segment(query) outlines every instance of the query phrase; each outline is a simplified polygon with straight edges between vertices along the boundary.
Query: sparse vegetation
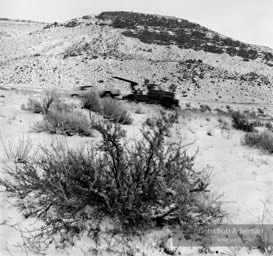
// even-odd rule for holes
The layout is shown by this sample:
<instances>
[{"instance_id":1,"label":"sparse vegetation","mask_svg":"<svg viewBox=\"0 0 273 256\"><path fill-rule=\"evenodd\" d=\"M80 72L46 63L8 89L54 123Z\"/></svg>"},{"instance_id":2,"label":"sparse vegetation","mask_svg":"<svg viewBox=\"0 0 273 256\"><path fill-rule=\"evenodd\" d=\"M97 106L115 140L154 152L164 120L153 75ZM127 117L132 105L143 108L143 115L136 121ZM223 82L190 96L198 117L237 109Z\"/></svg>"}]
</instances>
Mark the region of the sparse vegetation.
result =
<instances>
[{"instance_id":1,"label":"sparse vegetation","mask_svg":"<svg viewBox=\"0 0 273 256\"><path fill-rule=\"evenodd\" d=\"M230 122L222 117L223 116L219 116L218 119L219 124L221 131L221 135L225 138L230 140L233 135L233 131L232 133L231 128L232 128Z\"/></svg>"},{"instance_id":2,"label":"sparse vegetation","mask_svg":"<svg viewBox=\"0 0 273 256\"><path fill-rule=\"evenodd\" d=\"M101 235L104 232L101 225L106 218L110 219L108 235L124 235L146 230L167 224L178 224L182 222L190 227L205 227L221 222L223 215L219 202L204 204L203 199L208 195L207 188L209 184L209 174L207 170L196 172L193 168L195 156L188 156L187 147L180 142L167 144L164 135L166 131L172 127L172 118L165 114L157 120L155 124L145 124L142 129L142 138L137 141L126 142L126 133L119 124L115 124L108 121L99 122L92 120L92 125L102 136L102 141L99 145L75 150L69 148L59 141L52 144L50 148L40 147L33 156L27 158L23 163L10 165L5 168L9 178L0 180L0 184L5 187L7 192L18 199L16 205L19 210L28 212L27 216L34 216L45 223L38 229L27 231L29 237L24 240L26 248L31 248L38 252L46 248L52 243L56 243L56 246L74 244L75 240L80 237L83 232L99 243ZM27 207L23 202L28 201Z\"/></svg>"},{"instance_id":3,"label":"sparse vegetation","mask_svg":"<svg viewBox=\"0 0 273 256\"><path fill-rule=\"evenodd\" d=\"M46 246L51 246L44 254L61 254L65 253L77 255L137 255L164 254L168 255L195 254L187 250L175 251L168 234L157 241L149 235L161 233L160 227L172 229L177 223L182 230L184 237L199 242L202 254L210 252L211 237L199 229L214 228L223 216L220 201L233 217L243 220L248 211L247 207L255 204L254 215L262 199L273 206L271 196L260 192L262 185L269 189L273 149L273 124L271 114L273 77L268 66L273 67L273 56L270 49L248 45L216 33L196 24L176 18L125 12L107 12L96 17L86 16L62 24L55 22L42 31L42 43L38 48L32 42L41 42L41 30L44 25L3 22L2 41L3 46L1 87L0 134L5 141L0 140L0 164L2 172L0 180L3 199L0 222L3 232L9 226L13 228L7 237L2 241L0 251L10 255L20 254L14 246L20 231L23 244L19 245L26 255L38 255ZM94 85L98 90L112 89L116 83L124 95L131 84L112 80L111 76L118 76L135 81L140 85L147 82L159 83L164 90L168 88L181 98L181 107L173 118L173 109L168 109L159 116L162 106L100 98L95 92L81 99L68 99L76 104L81 103L77 112L55 91L47 91L43 95L33 94L31 87L40 88L58 86L66 95L71 95L68 89L74 86ZM266 234L257 235L254 245L262 254L273 255L273 245ZM203 169L208 163L220 168L211 187L209 177L212 169ZM211 192L218 188L229 193L223 200L211 199ZM227 199L240 206L241 210L238 214L235 207L228 207ZM121 242L125 246L119 254L113 244ZM193 150L199 146L201 159L197 162ZM41 119L31 128L40 133L29 133L29 124L33 123ZM156 251L150 253L137 239ZM198 145L184 145L184 140L188 142L196 140ZM241 173L238 182L233 183L239 169ZM238 196L238 188L244 188L246 192ZM18 107L23 102L22 109L30 112L18 111ZM239 144L238 136L242 137L243 148ZM32 137L33 143L29 137L20 137L25 133ZM79 138L78 136L93 136L97 138ZM50 138L58 138L49 146ZM40 141L48 146L36 146ZM147 88L143 85L143 93L147 94ZM102 247L108 248L107 252L101 251ZM248 254L253 247L247 247ZM8 201L7 195L14 197ZM253 220L252 214L246 218ZM219 256L223 251L215 251ZM13 141L18 135L20 140ZM18 213L14 207L23 212Z\"/></svg>"},{"instance_id":4,"label":"sparse vegetation","mask_svg":"<svg viewBox=\"0 0 273 256\"><path fill-rule=\"evenodd\" d=\"M32 129L37 132L47 132L51 134L61 134L69 136L77 135L84 136L92 136L91 128L87 118L79 112L69 112L52 110L48 112L43 116L43 120L37 122L33 125Z\"/></svg>"},{"instance_id":5,"label":"sparse vegetation","mask_svg":"<svg viewBox=\"0 0 273 256\"><path fill-rule=\"evenodd\" d=\"M102 100L101 98L96 92L92 91L90 93L81 98L84 109L85 108L94 112L101 112L102 110Z\"/></svg>"},{"instance_id":6,"label":"sparse vegetation","mask_svg":"<svg viewBox=\"0 0 273 256\"><path fill-rule=\"evenodd\" d=\"M104 98L102 101L103 108L102 109L102 113L104 117L114 122L126 125L132 124L133 120L130 116L127 110L122 103L114 99L110 98Z\"/></svg>"},{"instance_id":7,"label":"sparse vegetation","mask_svg":"<svg viewBox=\"0 0 273 256\"><path fill-rule=\"evenodd\" d=\"M120 11L118 12L103 12L95 17L104 21L112 21L111 25L115 28L120 28L125 30L122 34L129 37L137 38L145 43L164 45L174 44L183 49L203 50L207 52L218 53L226 53L231 56L240 56L245 61L257 59L258 55L262 54L264 60L273 60L272 53L262 51L259 53L256 49L249 47L249 45L239 41L227 37L223 37L213 31L210 30L195 23L190 22L186 20L155 15Z\"/></svg>"},{"instance_id":8,"label":"sparse vegetation","mask_svg":"<svg viewBox=\"0 0 273 256\"><path fill-rule=\"evenodd\" d=\"M27 157L28 157L33 145L32 141L30 137L20 137L18 142L16 143L9 142L8 146L4 144L4 142L1 136L0 135L0 139L3 146L6 154L9 160L15 163L22 163L26 162Z\"/></svg>"},{"instance_id":9,"label":"sparse vegetation","mask_svg":"<svg viewBox=\"0 0 273 256\"><path fill-rule=\"evenodd\" d=\"M206 105L200 105L200 111L203 112L207 112L205 111L210 112L211 112L211 110L210 106Z\"/></svg>"},{"instance_id":10,"label":"sparse vegetation","mask_svg":"<svg viewBox=\"0 0 273 256\"><path fill-rule=\"evenodd\" d=\"M27 110L32 112L35 113L40 113L44 114L48 112L49 110L54 109L58 110L59 111L63 110L66 111L70 111L73 107L63 102L60 95L57 91L53 90L46 90L42 96L38 97L37 96L28 98L28 101L26 105L23 104L21 107L23 110Z\"/></svg>"},{"instance_id":11,"label":"sparse vegetation","mask_svg":"<svg viewBox=\"0 0 273 256\"><path fill-rule=\"evenodd\" d=\"M252 132L255 126L255 123L248 120L247 116L239 111L233 111L231 115L234 128L248 132Z\"/></svg>"},{"instance_id":12,"label":"sparse vegetation","mask_svg":"<svg viewBox=\"0 0 273 256\"><path fill-rule=\"evenodd\" d=\"M108 97L101 99L98 94L94 93L96 92L91 92L86 96L82 98L83 107L92 111L95 112L102 114L104 118L108 119L114 122L126 125L132 124L133 120L130 116L129 113L125 107L124 103Z\"/></svg>"},{"instance_id":13,"label":"sparse vegetation","mask_svg":"<svg viewBox=\"0 0 273 256\"><path fill-rule=\"evenodd\" d=\"M256 147L268 152L271 154L273 153L273 133L269 131L264 131L260 133L246 133L242 139L242 143L243 145L247 145L251 147Z\"/></svg>"},{"instance_id":14,"label":"sparse vegetation","mask_svg":"<svg viewBox=\"0 0 273 256\"><path fill-rule=\"evenodd\" d=\"M259 225L260 232L256 235L256 238L254 242L255 247L263 254L266 255L272 255L273 253L273 239L271 230L267 228L267 224L261 223ZM268 211L268 209L265 210L270 214ZM262 219L262 222L265 220L263 219ZM263 218L265 217L263 216L262 216Z\"/></svg>"},{"instance_id":15,"label":"sparse vegetation","mask_svg":"<svg viewBox=\"0 0 273 256\"><path fill-rule=\"evenodd\" d=\"M224 110L220 108L215 108L214 111L216 111L218 114L223 115L227 115L227 112Z\"/></svg>"},{"instance_id":16,"label":"sparse vegetation","mask_svg":"<svg viewBox=\"0 0 273 256\"><path fill-rule=\"evenodd\" d=\"M236 234L240 240L241 243L251 252L252 249L257 249L264 255L272 255L273 253L273 241L272 230L269 225L264 223L266 215L270 217L272 217L270 212L267 208L265 204L264 205L263 215L259 218L259 223L255 229L257 230L255 234L248 233L237 230Z\"/></svg>"},{"instance_id":17,"label":"sparse vegetation","mask_svg":"<svg viewBox=\"0 0 273 256\"><path fill-rule=\"evenodd\" d=\"M272 122L267 122L265 125L265 126L269 131L273 131L273 127Z\"/></svg>"}]
</instances>

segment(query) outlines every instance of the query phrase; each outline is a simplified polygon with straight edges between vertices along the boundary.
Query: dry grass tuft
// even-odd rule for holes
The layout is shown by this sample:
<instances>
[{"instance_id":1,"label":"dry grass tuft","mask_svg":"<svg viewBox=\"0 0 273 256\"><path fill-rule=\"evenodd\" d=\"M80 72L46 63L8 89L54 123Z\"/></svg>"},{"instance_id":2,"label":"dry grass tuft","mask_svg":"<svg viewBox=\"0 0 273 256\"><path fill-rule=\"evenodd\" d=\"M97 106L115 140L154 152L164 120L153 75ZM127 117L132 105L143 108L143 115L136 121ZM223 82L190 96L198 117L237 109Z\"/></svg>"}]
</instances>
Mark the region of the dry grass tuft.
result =
<instances>
[{"instance_id":1,"label":"dry grass tuft","mask_svg":"<svg viewBox=\"0 0 273 256\"><path fill-rule=\"evenodd\" d=\"M76 135L85 136L92 136L90 125L86 117L84 116L79 112L50 111L43 116L43 120L35 123L32 129L37 132L47 132L51 134L60 134L70 136Z\"/></svg>"},{"instance_id":2,"label":"dry grass tuft","mask_svg":"<svg viewBox=\"0 0 273 256\"><path fill-rule=\"evenodd\" d=\"M272 154L273 152L273 132L269 131L264 131L260 133L246 133L242 139L242 141L241 141L243 145L247 145L251 147L256 147L261 149Z\"/></svg>"}]
</instances>

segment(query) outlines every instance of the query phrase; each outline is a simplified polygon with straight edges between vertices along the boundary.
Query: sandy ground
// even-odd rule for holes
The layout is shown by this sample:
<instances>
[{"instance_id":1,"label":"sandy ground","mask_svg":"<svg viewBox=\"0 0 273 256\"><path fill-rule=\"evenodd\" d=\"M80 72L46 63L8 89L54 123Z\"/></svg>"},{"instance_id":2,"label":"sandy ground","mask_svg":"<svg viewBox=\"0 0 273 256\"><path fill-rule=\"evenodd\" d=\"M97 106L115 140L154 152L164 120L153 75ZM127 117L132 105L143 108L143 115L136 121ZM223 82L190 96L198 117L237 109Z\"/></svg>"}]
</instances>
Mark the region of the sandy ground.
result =
<instances>
[{"instance_id":1,"label":"sandy ground","mask_svg":"<svg viewBox=\"0 0 273 256\"><path fill-rule=\"evenodd\" d=\"M262 219L265 206L269 213L273 213L273 197L272 193L273 177L272 169L273 157L257 149L249 148L239 143L244 133L231 128L230 132L223 132L220 128L217 114L202 113L189 113L181 116L179 122L176 126L170 139L182 138L185 143L196 141L188 150L193 153L198 149L195 165L196 170L208 168L212 171L210 189L214 195L224 194L221 200L231 222L235 224L256 224ZM41 120L42 115L30 113L21 109L21 104L26 103L29 96L37 92L14 90L0 90L0 134L1 138L0 149L0 163L1 175L5 175L3 171L5 164L9 164L5 151L8 145L15 145L20 138L31 138L34 144L48 145L53 139L61 136L54 136L43 133L34 133L30 129L34 122ZM35 225L34 220L26 219L12 205L13 199L8 199L5 193L0 193L1 204L0 217L0 255L28 255L22 249L14 246L17 242L21 241L20 232L8 226L17 223L23 226ZM144 114L133 114L134 122L132 126L126 127L128 137L138 136L138 128L146 117L152 115L155 111L154 107L144 106ZM45 255L85 255L81 249L85 248L86 244L83 239L67 251L55 250L48 251ZM97 138L87 138L74 136L65 138L70 146L78 146L88 143L96 143ZM149 255L165 255L145 244L139 246ZM181 248L182 255L198 255L197 249ZM273 224L273 215L265 214L264 223ZM237 255L246 255L246 251L242 249L237 251ZM251 255L258 255L257 251L251 251ZM272 107L267 106L268 113L272 111ZM241 106L229 104L235 109ZM230 122L228 116L223 118Z\"/></svg>"}]
</instances>

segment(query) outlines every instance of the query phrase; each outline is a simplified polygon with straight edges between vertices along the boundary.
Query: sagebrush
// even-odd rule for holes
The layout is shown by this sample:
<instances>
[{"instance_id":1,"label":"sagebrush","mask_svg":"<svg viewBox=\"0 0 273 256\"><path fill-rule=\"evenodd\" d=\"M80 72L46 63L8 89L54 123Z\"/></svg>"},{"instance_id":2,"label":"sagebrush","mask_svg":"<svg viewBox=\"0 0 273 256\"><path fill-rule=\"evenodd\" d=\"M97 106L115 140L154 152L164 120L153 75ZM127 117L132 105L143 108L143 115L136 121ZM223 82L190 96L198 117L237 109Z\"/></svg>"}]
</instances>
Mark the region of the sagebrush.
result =
<instances>
[{"instance_id":1,"label":"sagebrush","mask_svg":"<svg viewBox=\"0 0 273 256\"><path fill-rule=\"evenodd\" d=\"M246 115L247 114L242 113L239 111L233 111L231 115L234 128L244 131L248 132L252 132L255 126L255 123L250 121L249 120Z\"/></svg>"},{"instance_id":2,"label":"sagebrush","mask_svg":"<svg viewBox=\"0 0 273 256\"><path fill-rule=\"evenodd\" d=\"M122 103L115 99L109 98L104 98L102 101L103 106L102 113L104 117L114 122L127 125L132 124L133 120L130 116L130 114Z\"/></svg>"},{"instance_id":3,"label":"sagebrush","mask_svg":"<svg viewBox=\"0 0 273 256\"><path fill-rule=\"evenodd\" d=\"M127 125L132 124L133 120L130 116L130 115L124 104L124 103L110 97L102 98L95 92L90 92L90 93L83 97L82 98L83 107L94 112L96 112L103 115L103 117L113 122L122 124Z\"/></svg>"},{"instance_id":4,"label":"sagebrush","mask_svg":"<svg viewBox=\"0 0 273 256\"><path fill-rule=\"evenodd\" d=\"M92 91L86 95L85 96L81 98L82 103L84 108L90 110L94 112L98 112L98 113L102 111L102 100L98 93Z\"/></svg>"},{"instance_id":5,"label":"sagebrush","mask_svg":"<svg viewBox=\"0 0 273 256\"><path fill-rule=\"evenodd\" d=\"M191 156L187 153L187 147L180 142L168 144L164 135L172 128L173 122L172 118L164 114L161 118L157 119L155 123L145 124L141 131L143 137L138 140L128 140L125 132L120 125L106 121L99 121L92 120L92 127L101 133L102 139L101 144L78 149L72 149L60 142L52 143L50 148L42 147L32 156L26 158L23 163L7 166L5 170L10 177L6 179L0 179L0 184L4 186L9 195L18 198L17 207L22 211L27 210L23 200L28 200L28 216L34 216L45 223L39 230L35 230L28 241L31 246L35 245L37 250L41 250L47 247L52 242L65 244L72 243L84 233L93 239L99 240L101 231L101 223L107 217L111 224L107 232L112 235L124 235L147 231L157 226L187 224L192 227L208 226L220 222L223 216L219 202L206 204L202 198L208 194L209 176L206 170L198 171L194 170L195 155ZM62 240L54 239L61 234Z\"/></svg>"},{"instance_id":6,"label":"sagebrush","mask_svg":"<svg viewBox=\"0 0 273 256\"><path fill-rule=\"evenodd\" d=\"M24 110L28 110L34 113L40 113L45 114L50 110L54 109L60 111L71 111L73 107L73 106L67 104L63 102L63 101L60 94L55 90L45 90L42 96L36 97L29 97L26 105L24 104L20 107Z\"/></svg>"},{"instance_id":7,"label":"sagebrush","mask_svg":"<svg viewBox=\"0 0 273 256\"><path fill-rule=\"evenodd\" d=\"M243 145L247 145L251 147L256 147L261 149L271 154L273 153L273 132L265 130L260 133L247 133L243 136L242 141L241 141Z\"/></svg>"},{"instance_id":8,"label":"sagebrush","mask_svg":"<svg viewBox=\"0 0 273 256\"><path fill-rule=\"evenodd\" d=\"M48 112L44 115L42 120L37 122L33 125L32 130L36 132L46 132L52 134L60 134L70 136L74 135L87 136L92 136L92 132L91 130L90 123L86 117L82 113L77 111L71 112L59 111L53 110Z\"/></svg>"}]
</instances>

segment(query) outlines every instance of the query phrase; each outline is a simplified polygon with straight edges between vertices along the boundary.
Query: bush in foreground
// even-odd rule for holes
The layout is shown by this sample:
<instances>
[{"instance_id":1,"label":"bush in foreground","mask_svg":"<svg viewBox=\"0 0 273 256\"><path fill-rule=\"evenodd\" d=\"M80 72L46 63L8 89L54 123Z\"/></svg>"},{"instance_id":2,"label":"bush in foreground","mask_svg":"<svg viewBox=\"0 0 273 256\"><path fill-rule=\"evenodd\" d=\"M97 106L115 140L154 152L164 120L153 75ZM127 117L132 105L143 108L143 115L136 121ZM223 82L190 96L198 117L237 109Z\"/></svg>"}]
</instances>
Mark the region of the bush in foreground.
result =
<instances>
[{"instance_id":1,"label":"bush in foreground","mask_svg":"<svg viewBox=\"0 0 273 256\"><path fill-rule=\"evenodd\" d=\"M43 120L37 122L33 125L32 129L37 132L47 132L51 134L60 134L70 136L76 135L85 136L92 136L92 133L90 128L90 124L85 116L84 116L79 112L68 112L52 110L48 112L43 116Z\"/></svg>"},{"instance_id":2,"label":"bush in foreground","mask_svg":"<svg viewBox=\"0 0 273 256\"><path fill-rule=\"evenodd\" d=\"M242 139L242 143L243 145L247 145L251 147L256 147L268 152L272 154L273 152L273 133L269 131L264 131L260 133L246 133Z\"/></svg>"},{"instance_id":3,"label":"bush in foreground","mask_svg":"<svg viewBox=\"0 0 273 256\"><path fill-rule=\"evenodd\" d=\"M211 112L211 110L210 106L206 105L200 105L200 111L203 112L207 112L205 111L210 112Z\"/></svg>"},{"instance_id":4,"label":"bush in foreground","mask_svg":"<svg viewBox=\"0 0 273 256\"><path fill-rule=\"evenodd\" d=\"M207 188L209 184L208 174L205 170L197 172L193 169L195 157L187 154L186 147L178 143L167 144L164 135L172 126L172 120L165 115L153 124L145 124L142 129L142 139L128 142L126 138L126 133L119 124L114 124L107 121L97 122L93 120L92 126L99 131L102 137L101 143L96 146L74 150L66 147L61 143L53 143L50 149L43 147L33 156L27 157L25 162L6 167L9 179L0 179L0 184L5 187L10 196L16 196L19 200L16 206L23 211L28 210L28 216L35 216L44 222L43 226L33 232L29 231L30 237L28 241L28 246L35 246L38 251L44 249L52 242L65 244L72 243L84 233L98 242L103 231L101 224L105 218L109 219L107 234L113 237L124 236L150 230L156 226L186 224L190 227L206 227L220 222L223 216L218 201L208 203L203 200L208 194ZM27 207L22 201L28 201ZM57 237L63 238L59 241Z\"/></svg>"}]
</instances>

